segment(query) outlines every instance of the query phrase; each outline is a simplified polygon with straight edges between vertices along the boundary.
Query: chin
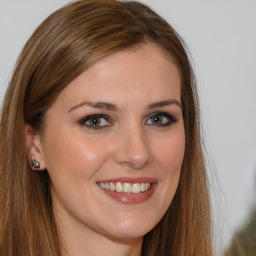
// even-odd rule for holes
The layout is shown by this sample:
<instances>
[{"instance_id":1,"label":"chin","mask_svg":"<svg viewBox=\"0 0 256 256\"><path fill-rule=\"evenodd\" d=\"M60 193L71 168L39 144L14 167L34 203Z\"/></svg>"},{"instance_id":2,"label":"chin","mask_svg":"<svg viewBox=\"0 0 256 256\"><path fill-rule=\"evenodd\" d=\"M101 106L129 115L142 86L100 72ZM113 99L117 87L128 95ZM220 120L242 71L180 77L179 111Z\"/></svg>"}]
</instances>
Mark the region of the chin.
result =
<instances>
[{"instance_id":1,"label":"chin","mask_svg":"<svg viewBox=\"0 0 256 256\"><path fill-rule=\"evenodd\" d=\"M131 239L140 238L144 236L146 234L153 229L156 224L155 222L148 223L144 221L140 220L142 221L135 220L137 221L127 219L126 220L119 223L118 225L117 221L112 228L112 234L108 234L111 236L115 238L124 239Z\"/></svg>"}]
</instances>

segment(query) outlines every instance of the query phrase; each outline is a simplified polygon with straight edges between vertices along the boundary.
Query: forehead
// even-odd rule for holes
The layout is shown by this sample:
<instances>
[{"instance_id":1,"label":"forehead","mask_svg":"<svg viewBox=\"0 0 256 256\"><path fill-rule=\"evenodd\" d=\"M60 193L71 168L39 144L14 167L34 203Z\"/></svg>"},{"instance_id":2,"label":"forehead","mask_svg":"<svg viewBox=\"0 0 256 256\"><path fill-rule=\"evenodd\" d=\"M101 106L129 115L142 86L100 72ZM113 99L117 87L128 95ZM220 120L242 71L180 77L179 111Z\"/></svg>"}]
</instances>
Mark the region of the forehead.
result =
<instances>
[{"instance_id":1,"label":"forehead","mask_svg":"<svg viewBox=\"0 0 256 256\"><path fill-rule=\"evenodd\" d=\"M155 44L149 43L145 43L130 49L119 51L101 59L96 63L73 80L60 94L58 99L67 104L71 104L71 101L78 101L92 98L94 100L116 101L117 104L144 98L157 101L159 97L161 98L169 96L180 99L180 76L179 71L174 62L171 55Z\"/></svg>"}]
</instances>

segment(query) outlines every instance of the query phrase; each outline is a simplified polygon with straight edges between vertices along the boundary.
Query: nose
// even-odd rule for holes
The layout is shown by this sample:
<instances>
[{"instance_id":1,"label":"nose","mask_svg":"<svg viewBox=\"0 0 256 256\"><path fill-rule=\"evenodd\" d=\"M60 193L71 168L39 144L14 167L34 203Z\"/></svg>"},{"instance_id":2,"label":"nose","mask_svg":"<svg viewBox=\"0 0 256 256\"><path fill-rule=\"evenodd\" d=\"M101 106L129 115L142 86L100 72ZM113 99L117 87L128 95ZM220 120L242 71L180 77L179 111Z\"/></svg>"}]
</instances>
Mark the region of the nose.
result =
<instances>
[{"instance_id":1,"label":"nose","mask_svg":"<svg viewBox=\"0 0 256 256\"><path fill-rule=\"evenodd\" d=\"M141 128L134 128L132 129L126 129L125 132L119 134L115 139L115 148L113 156L114 160L119 164L130 167L134 169L139 170L152 161L152 156L150 148L149 142L146 135Z\"/></svg>"}]
</instances>

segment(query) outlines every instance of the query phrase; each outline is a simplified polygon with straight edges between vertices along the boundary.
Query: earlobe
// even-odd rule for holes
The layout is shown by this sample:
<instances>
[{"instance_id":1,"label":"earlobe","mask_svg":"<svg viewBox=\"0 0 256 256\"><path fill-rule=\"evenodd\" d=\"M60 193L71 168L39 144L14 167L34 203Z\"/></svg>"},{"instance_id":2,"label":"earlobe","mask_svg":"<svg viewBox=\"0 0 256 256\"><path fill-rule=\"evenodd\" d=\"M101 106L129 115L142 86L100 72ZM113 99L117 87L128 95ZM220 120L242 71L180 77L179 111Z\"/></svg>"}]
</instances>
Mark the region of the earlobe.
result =
<instances>
[{"instance_id":1,"label":"earlobe","mask_svg":"<svg viewBox=\"0 0 256 256\"><path fill-rule=\"evenodd\" d=\"M40 167L40 163L35 160L32 160L31 162L31 166L35 169L39 169Z\"/></svg>"},{"instance_id":2,"label":"earlobe","mask_svg":"<svg viewBox=\"0 0 256 256\"><path fill-rule=\"evenodd\" d=\"M40 135L35 132L33 128L29 125L25 125L25 140L28 159L30 163L32 169L36 171L41 171L46 169L46 165L45 164L43 151L40 139Z\"/></svg>"}]
</instances>

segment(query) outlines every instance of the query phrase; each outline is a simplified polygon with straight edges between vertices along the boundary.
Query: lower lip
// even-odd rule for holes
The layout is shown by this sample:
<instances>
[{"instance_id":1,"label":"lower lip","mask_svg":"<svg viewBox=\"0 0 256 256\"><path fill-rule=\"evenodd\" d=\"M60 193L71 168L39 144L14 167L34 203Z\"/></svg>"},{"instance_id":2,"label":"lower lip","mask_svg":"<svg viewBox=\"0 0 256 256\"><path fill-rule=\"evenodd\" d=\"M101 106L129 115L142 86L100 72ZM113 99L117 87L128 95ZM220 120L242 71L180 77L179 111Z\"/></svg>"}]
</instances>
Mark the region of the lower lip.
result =
<instances>
[{"instance_id":1,"label":"lower lip","mask_svg":"<svg viewBox=\"0 0 256 256\"><path fill-rule=\"evenodd\" d=\"M156 187L156 183L152 183L149 189L146 191L139 193L125 193L108 190L100 187L107 195L122 203L127 204L134 204L141 203L149 199L152 195L153 194Z\"/></svg>"}]
</instances>

